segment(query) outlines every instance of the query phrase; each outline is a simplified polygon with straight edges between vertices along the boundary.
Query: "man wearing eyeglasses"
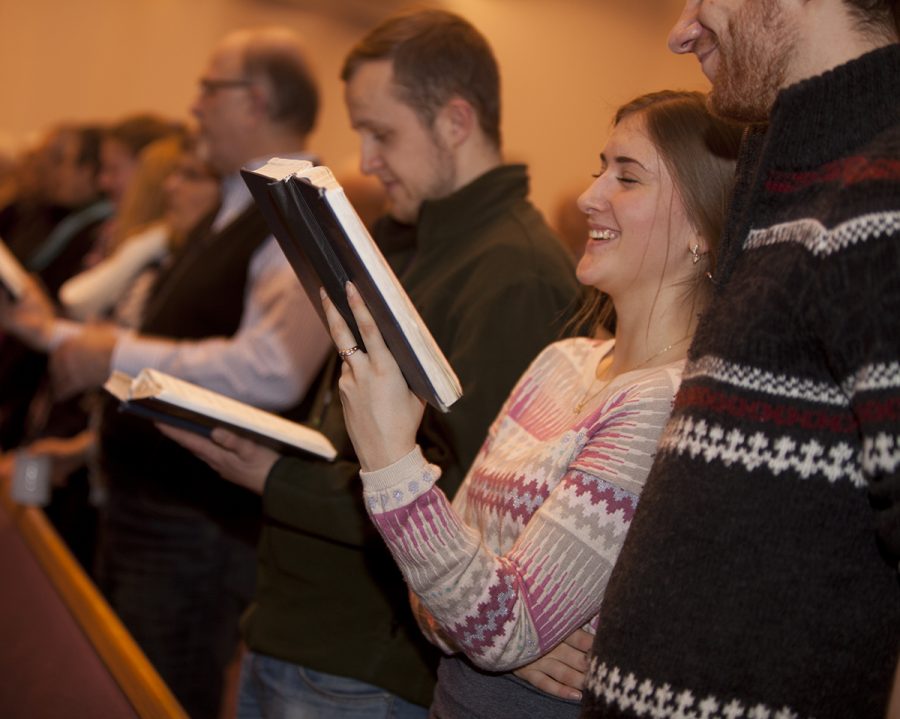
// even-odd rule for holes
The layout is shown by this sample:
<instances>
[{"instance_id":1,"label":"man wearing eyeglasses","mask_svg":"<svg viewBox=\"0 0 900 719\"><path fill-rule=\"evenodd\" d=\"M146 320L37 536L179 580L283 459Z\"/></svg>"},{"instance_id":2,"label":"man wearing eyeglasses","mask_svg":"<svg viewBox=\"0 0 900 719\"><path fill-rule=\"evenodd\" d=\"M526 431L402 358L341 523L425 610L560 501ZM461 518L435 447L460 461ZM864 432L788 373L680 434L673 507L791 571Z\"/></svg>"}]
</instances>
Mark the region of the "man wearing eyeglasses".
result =
<instances>
[{"instance_id":1,"label":"man wearing eyeglasses","mask_svg":"<svg viewBox=\"0 0 900 719\"><path fill-rule=\"evenodd\" d=\"M326 356L328 344L324 329L238 175L240 167L278 155L302 156L317 114L318 92L296 38L286 30L268 29L230 34L213 51L193 107L209 164L222 175L220 208L211 222L195 233L160 276L146 304L139 333L126 335L108 326L95 327L59 349L50 360L57 386L63 394L101 384L113 369L135 375L143 367L155 368L271 411L285 412L299 403ZM202 462L160 435L150 423L122 416L109 401L102 422L100 460L109 482L109 500L102 525L98 578L110 602L192 718L218 716L223 671L236 649L238 617L254 591L256 537L260 515L259 497L222 479Z\"/></svg>"}]
</instances>

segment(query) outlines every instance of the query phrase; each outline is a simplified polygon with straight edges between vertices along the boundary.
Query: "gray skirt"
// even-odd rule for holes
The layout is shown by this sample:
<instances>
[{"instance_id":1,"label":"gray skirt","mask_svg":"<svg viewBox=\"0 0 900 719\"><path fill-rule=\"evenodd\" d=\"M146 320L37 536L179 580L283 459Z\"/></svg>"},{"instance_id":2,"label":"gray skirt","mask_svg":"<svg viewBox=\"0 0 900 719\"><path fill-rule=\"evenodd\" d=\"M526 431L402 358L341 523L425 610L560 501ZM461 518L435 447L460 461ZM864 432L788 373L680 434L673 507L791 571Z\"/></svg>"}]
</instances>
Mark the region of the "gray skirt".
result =
<instances>
[{"instance_id":1,"label":"gray skirt","mask_svg":"<svg viewBox=\"0 0 900 719\"><path fill-rule=\"evenodd\" d=\"M577 719L581 703L555 698L541 691L510 673L489 673L476 668L460 655L442 658L438 671L438 681L429 715L431 719L520 719L534 717L553 719Z\"/></svg>"}]
</instances>

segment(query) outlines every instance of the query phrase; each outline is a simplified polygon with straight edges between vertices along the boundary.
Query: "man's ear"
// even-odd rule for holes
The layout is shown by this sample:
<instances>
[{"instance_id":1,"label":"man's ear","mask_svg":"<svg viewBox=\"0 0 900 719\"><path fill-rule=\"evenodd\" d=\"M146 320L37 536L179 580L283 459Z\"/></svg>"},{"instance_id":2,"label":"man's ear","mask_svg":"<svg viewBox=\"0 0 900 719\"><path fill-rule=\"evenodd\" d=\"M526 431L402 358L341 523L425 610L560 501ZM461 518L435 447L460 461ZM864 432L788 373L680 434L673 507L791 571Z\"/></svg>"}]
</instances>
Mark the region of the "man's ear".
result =
<instances>
[{"instance_id":1,"label":"man's ear","mask_svg":"<svg viewBox=\"0 0 900 719\"><path fill-rule=\"evenodd\" d=\"M446 147L451 148L457 147L465 142L476 128L478 123L476 112L470 103L461 97L456 96L448 100L438 113L435 119L435 128L439 136L443 141Z\"/></svg>"},{"instance_id":2,"label":"man's ear","mask_svg":"<svg viewBox=\"0 0 900 719\"><path fill-rule=\"evenodd\" d=\"M270 89L267 83L258 81L252 83L248 88L248 93L247 93L250 110L255 118L265 119L269 117Z\"/></svg>"}]
</instances>

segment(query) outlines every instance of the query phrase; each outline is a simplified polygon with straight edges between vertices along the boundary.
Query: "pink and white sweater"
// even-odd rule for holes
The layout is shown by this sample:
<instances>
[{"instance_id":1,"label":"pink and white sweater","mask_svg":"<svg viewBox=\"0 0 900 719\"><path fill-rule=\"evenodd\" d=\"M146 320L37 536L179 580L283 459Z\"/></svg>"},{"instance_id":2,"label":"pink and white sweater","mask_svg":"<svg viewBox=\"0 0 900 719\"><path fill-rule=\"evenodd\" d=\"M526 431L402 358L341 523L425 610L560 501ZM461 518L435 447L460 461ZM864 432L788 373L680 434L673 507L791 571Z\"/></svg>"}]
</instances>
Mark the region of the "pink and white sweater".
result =
<instances>
[{"instance_id":1,"label":"pink and white sweater","mask_svg":"<svg viewBox=\"0 0 900 719\"><path fill-rule=\"evenodd\" d=\"M526 664L550 650L577 627L595 623L609 574L617 559L681 377L684 361L620 374L603 388L593 378L598 361L612 348L614 342L577 338L554 343L541 353L518 382L494 423L452 505L434 484L441 470L427 463L418 448L391 466L362 475L367 508L414 593L420 598L423 627L432 641L449 653L462 651L480 667L501 672ZM590 399L578 415L573 408L587 395Z\"/></svg>"}]
</instances>

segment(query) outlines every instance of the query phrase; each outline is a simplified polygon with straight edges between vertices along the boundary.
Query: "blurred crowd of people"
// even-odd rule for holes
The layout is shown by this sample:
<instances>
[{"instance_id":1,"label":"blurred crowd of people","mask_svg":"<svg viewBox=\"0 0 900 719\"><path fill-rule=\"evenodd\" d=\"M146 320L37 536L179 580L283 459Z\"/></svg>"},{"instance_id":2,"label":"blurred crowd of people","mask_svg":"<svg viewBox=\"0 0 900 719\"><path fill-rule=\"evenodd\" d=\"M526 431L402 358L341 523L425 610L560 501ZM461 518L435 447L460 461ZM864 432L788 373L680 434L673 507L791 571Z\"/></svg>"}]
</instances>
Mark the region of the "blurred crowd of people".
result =
<instances>
[{"instance_id":1,"label":"blurred crowd of people","mask_svg":"<svg viewBox=\"0 0 900 719\"><path fill-rule=\"evenodd\" d=\"M54 491L45 497L49 514L86 568L92 567L95 532L94 509L104 492L96 473L88 470L96 440L90 417L94 399L89 393L58 402L50 383L48 360L52 350L86 323L109 319L124 327L135 327L139 320L139 309L157 273L196 225L219 205L218 176L198 154L196 133L190 133L184 123L147 113L129 116L109 125L68 123L50 129L10 165L3 179L4 206L0 214L0 236L35 279L28 296L29 310L21 316L19 337L6 332L2 337L2 394L0 398L0 439L3 479L10 481L18 449L45 467Z\"/></svg>"}]
</instances>

